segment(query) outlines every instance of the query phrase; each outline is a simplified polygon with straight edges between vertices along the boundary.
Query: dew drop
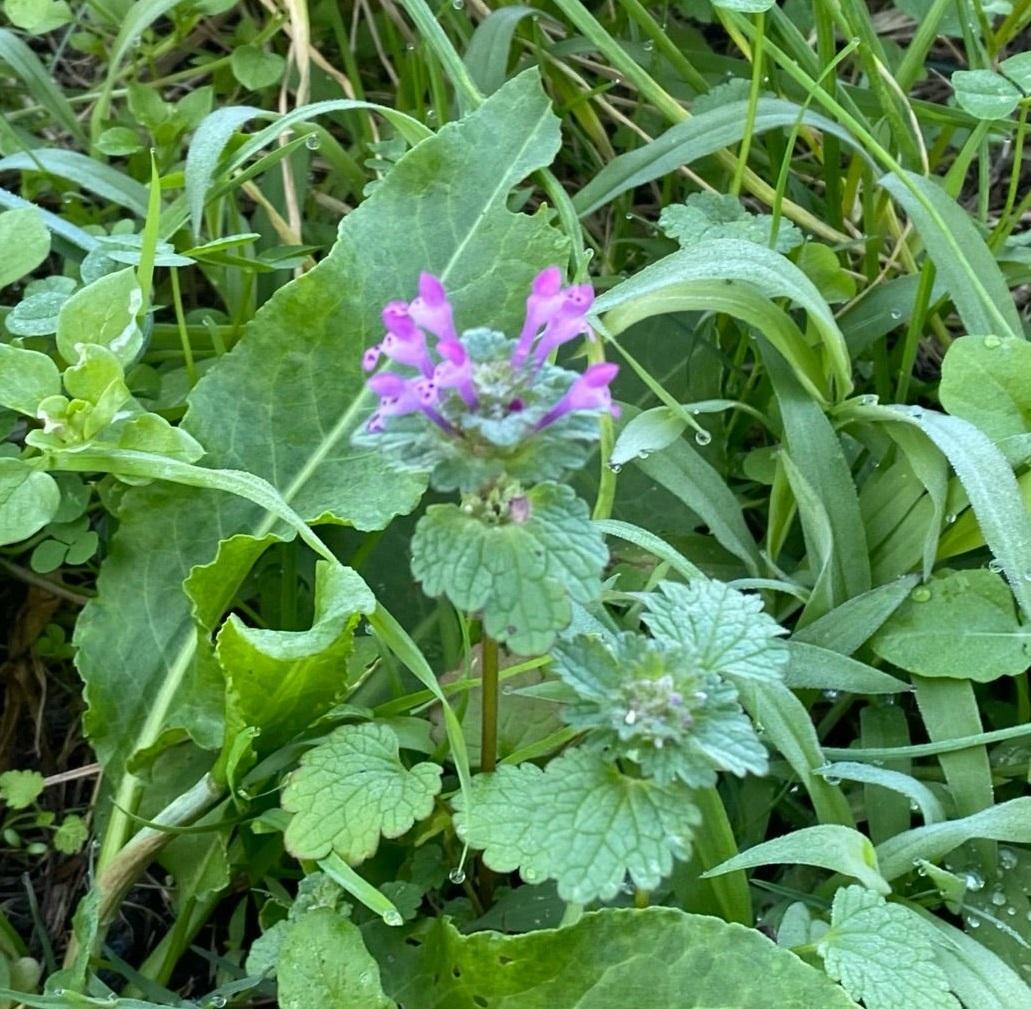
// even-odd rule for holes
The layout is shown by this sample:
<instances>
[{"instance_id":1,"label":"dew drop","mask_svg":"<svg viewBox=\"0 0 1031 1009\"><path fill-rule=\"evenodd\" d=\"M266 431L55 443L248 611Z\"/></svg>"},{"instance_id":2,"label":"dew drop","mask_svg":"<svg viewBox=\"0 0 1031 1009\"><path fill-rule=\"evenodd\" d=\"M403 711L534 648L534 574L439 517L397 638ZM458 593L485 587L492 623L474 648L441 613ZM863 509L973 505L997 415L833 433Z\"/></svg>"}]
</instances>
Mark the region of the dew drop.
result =
<instances>
[{"instance_id":1,"label":"dew drop","mask_svg":"<svg viewBox=\"0 0 1031 1009\"><path fill-rule=\"evenodd\" d=\"M1019 861L1018 856L1014 850L1009 848L1001 848L999 852L999 858L1000 864L1003 869L1010 870L1015 869Z\"/></svg>"},{"instance_id":2,"label":"dew drop","mask_svg":"<svg viewBox=\"0 0 1031 1009\"><path fill-rule=\"evenodd\" d=\"M955 523L958 517L955 513L951 513L945 516L945 522L950 525Z\"/></svg>"},{"instance_id":3,"label":"dew drop","mask_svg":"<svg viewBox=\"0 0 1031 1009\"><path fill-rule=\"evenodd\" d=\"M524 880L529 883L532 883L536 881L538 877L537 871L531 868L526 868L521 870L521 874Z\"/></svg>"},{"instance_id":4,"label":"dew drop","mask_svg":"<svg viewBox=\"0 0 1031 1009\"><path fill-rule=\"evenodd\" d=\"M822 695L825 700L832 703L838 700L841 695L840 691L832 689L827 689L822 692Z\"/></svg>"},{"instance_id":5,"label":"dew drop","mask_svg":"<svg viewBox=\"0 0 1031 1009\"><path fill-rule=\"evenodd\" d=\"M840 785L842 779L839 777L831 775L825 775L824 778L827 784L833 787L836 787Z\"/></svg>"},{"instance_id":6,"label":"dew drop","mask_svg":"<svg viewBox=\"0 0 1031 1009\"><path fill-rule=\"evenodd\" d=\"M305 140L305 147L310 150L316 151L321 147L321 142L317 133L309 133Z\"/></svg>"},{"instance_id":7,"label":"dew drop","mask_svg":"<svg viewBox=\"0 0 1031 1009\"><path fill-rule=\"evenodd\" d=\"M889 314L891 319L897 321L901 319L903 314L901 310L897 309L892 309Z\"/></svg>"},{"instance_id":8,"label":"dew drop","mask_svg":"<svg viewBox=\"0 0 1031 1009\"><path fill-rule=\"evenodd\" d=\"M619 473L622 468L621 464L610 464L609 469L614 473Z\"/></svg>"},{"instance_id":9,"label":"dew drop","mask_svg":"<svg viewBox=\"0 0 1031 1009\"><path fill-rule=\"evenodd\" d=\"M1016 915L1017 911L1015 906L1010 905L1006 909L1006 914L1011 917Z\"/></svg>"},{"instance_id":10,"label":"dew drop","mask_svg":"<svg viewBox=\"0 0 1031 1009\"><path fill-rule=\"evenodd\" d=\"M412 41L406 44L405 48L407 52L411 53L415 51L416 47Z\"/></svg>"},{"instance_id":11,"label":"dew drop","mask_svg":"<svg viewBox=\"0 0 1031 1009\"><path fill-rule=\"evenodd\" d=\"M652 52L654 49L654 42L649 39L643 44L644 51L648 52Z\"/></svg>"},{"instance_id":12,"label":"dew drop","mask_svg":"<svg viewBox=\"0 0 1031 1009\"><path fill-rule=\"evenodd\" d=\"M694 440L698 445L703 447L709 445L712 440L712 434L704 430L700 430L695 433Z\"/></svg>"},{"instance_id":13,"label":"dew drop","mask_svg":"<svg viewBox=\"0 0 1031 1009\"><path fill-rule=\"evenodd\" d=\"M403 923L403 919L400 913L392 908L383 913L382 918L384 924L393 927L401 926Z\"/></svg>"},{"instance_id":14,"label":"dew drop","mask_svg":"<svg viewBox=\"0 0 1031 1009\"><path fill-rule=\"evenodd\" d=\"M977 918L972 918L968 920L968 924L971 929L975 929L979 928L981 923Z\"/></svg>"},{"instance_id":15,"label":"dew drop","mask_svg":"<svg viewBox=\"0 0 1031 1009\"><path fill-rule=\"evenodd\" d=\"M1000 889L993 891L990 899L992 904L997 907L1001 907L1005 904L1007 899L1005 893Z\"/></svg>"},{"instance_id":16,"label":"dew drop","mask_svg":"<svg viewBox=\"0 0 1031 1009\"><path fill-rule=\"evenodd\" d=\"M60 998L65 995L65 989L61 988L56 988L53 992L54 997Z\"/></svg>"},{"instance_id":17,"label":"dew drop","mask_svg":"<svg viewBox=\"0 0 1031 1009\"><path fill-rule=\"evenodd\" d=\"M984 337L983 344L987 349L996 349L1002 345L1002 339L996 335L989 335Z\"/></svg>"},{"instance_id":18,"label":"dew drop","mask_svg":"<svg viewBox=\"0 0 1031 1009\"><path fill-rule=\"evenodd\" d=\"M877 394L866 394L859 397L860 404L866 406L874 406L879 404L879 398Z\"/></svg>"},{"instance_id":19,"label":"dew drop","mask_svg":"<svg viewBox=\"0 0 1031 1009\"><path fill-rule=\"evenodd\" d=\"M627 212L624 216L625 220L629 221L633 220L633 216L632 212Z\"/></svg>"},{"instance_id":20,"label":"dew drop","mask_svg":"<svg viewBox=\"0 0 1031 1009\"><path fill-rule=\"evenodd\" d=\"M922 603L930 600L932 594L930 589L925 586L919 586L911 592L911 597L914 602Z\"/></svg>"},{"instance_id":21,"label":"dew drop","mask_svg":"<svg viewBox=\"0 0 1031 1009\"><path fill-rule=\"evenodd\" d=\"M459 11L464 9L465 5L465 0L451 0L451 5L454 10Z\"/></svg>"},{"instance_id":22,"label":"dew drop","mask_svg":"<svg viewBox=\"0 0 1031 1009\"><path fill-rule=\"evenodd\" d=\"M457 867L450 870L448 874L448 878L453 884L460 885L466 880L466 874L463 868Z\"/></svg>"},{"instance_id":23,"label":"dew drop","mask_svg":"<svg viewBox=\"0 0 1031 1009\"><path fill-rule=\"evenodd\" d=\"M984 878L975 870L970 870L965 873L964 879L967 890L974 892L980 891L984 886Z\"/></svg>"},{"instance_id":24,"label":"dew drop","mask_svg":"<svg viewBox=\"0 0 1031 1009\"><path fill-rule=\"evenodd\" d=\"M211 1009L223 1009L227 1004L227 999L221 995L214 995L208 1000L207 1005L211 1007Z\"/></svg>"},{"instance_id":25,"label":"dew drop","mask_svg":"<svg viewBox=\"0 0 1031 1009\"><path fill-rule=\"evenodd\" d=\"M1003 563L994 557L987 565L989 571L996 573L1001 573L1003 570Z\"/></svg>"}]
</instances>

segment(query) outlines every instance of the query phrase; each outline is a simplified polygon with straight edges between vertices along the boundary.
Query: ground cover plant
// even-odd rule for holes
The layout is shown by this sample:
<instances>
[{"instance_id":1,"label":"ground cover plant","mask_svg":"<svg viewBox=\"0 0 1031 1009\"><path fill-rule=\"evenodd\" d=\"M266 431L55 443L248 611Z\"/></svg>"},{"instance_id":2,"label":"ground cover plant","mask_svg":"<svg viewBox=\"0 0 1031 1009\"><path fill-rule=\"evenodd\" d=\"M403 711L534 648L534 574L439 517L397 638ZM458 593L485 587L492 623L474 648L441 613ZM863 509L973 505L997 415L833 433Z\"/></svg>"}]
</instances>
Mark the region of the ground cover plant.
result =
<instances>
[{"instance_id":1,"label":"ground cover plant","mask_svg":"<svg viewBox=\"0 0 1031 1009\"><path fill-rule=\"evenodd\" d=\"M1030 4L1020 1L639 0L246 2L3 0L0 45L0 602L7 617L0 673L0 1006L337 1006L352 1009L665 1009L693 1007L1031 1008L1031 469L1031 359L1025 319L1030 201L1023 155L1031 97Z\"/></svg>"}]
</instances>

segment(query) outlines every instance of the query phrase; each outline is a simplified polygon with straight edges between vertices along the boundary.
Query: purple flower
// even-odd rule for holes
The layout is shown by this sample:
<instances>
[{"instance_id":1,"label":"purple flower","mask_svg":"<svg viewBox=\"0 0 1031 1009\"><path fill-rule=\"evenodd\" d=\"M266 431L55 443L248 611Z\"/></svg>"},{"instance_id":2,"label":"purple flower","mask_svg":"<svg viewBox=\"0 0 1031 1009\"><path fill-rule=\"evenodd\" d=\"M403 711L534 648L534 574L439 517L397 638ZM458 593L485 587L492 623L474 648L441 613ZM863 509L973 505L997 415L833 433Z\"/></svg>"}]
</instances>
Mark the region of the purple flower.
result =
<instances>
[{"instance_id":1,"label":"purple flower","mask_svg":"<svg viewBox=\"0 0 1031 1009\"><path fill-rule=\"evenodd\" d=\"M546 325L562 306L564 300L561 285L561 272L557 266L552 266L540 272L532 282L531 293L527 299L525 320L512 361L513 365L520 366L526 359L541 328Z\"/></svg>"},{"instance_id":2,"label":"purple flower","mask_svg":"<svg viewBox=\"0 0 1031 1009\"><path fill-rule=\"evenodd\" d=\"M457 341L458 337L455 331L452 308L448 300L445 289L439 278L425 272L420 274L419 285L419 295L408 305L408 313L417 325L430 332L442 341Z\"/></svg>"},{"instance_id":3,"label":"purple flower","mask_svg":"<svg viewBox=\"0 0 1031 1009\"><path fill-rule=\"evenodd\" d=\"M371 433L383 430L383 418L390 416L402 416L421 411L448 433L453 429L435 408L437 401L436 385L432 380L415 377L407 378L394 372L385 371L372 376L367 383L368 387L380 397L380 405L368 423L367 428Z\"/></svg>"},{"instance_id":4,"label":"purple flower","mask_svg":"<svg viewBox=\"0 0 1031 1009\"><path fill-rule=\"evenodd\" d=\"M472 361L464 345L457 339L439 341L435 350L445 359L435 366L434 380L439 388L454 388L470 409L475 409L479 403L473 378Z\"/></svg>"},{"instance_id":5,"label":"purple flower","mask_svg":"<svg viewBox=\"0 0 1031 1009\"><path fill-rule=\"evenodd\" d=\"M404 302L393 301L387 304L381 314L382 320L388 332L377 348L369 348L363 359L363 366L371 357L370 351L377 349L396 363L417 368L427 377L433 376L434 364L427 347L425 335L408 313Z\"/></svg>"},{"instance_id":6,"label":"purple flower","mask_svg":"<svg viewBox=\"0 0 1031 1009\"><path fill-rule=\"evenodd\" d=\"M550 267L537 275L533 282L531 293L527 300L525 321L512 360L512 365L521 368L533 350L535 363L538 367L555 348L581 334L592 335L585 317L593 302L594 294L591 284L574 285L563 289L561 285L561 273L557 267Z\"/></svg>"},{"instance_id":7,"label":"purple flower","mask_svg":"<svg viewBox=\"0 0 1031 1009\"><path fill-rule=\"evenodd\" d=\"M534 354L535 363L539 367L554 349L581 334L592 336L592 331L584 316L594 302L594 292L590 283L567 288L564 293L562 305L549 321L537 344Z\"/></svg>"},{"instance_id":8,"label":"purple flower","mask_svg":"<svg viewBox=\"0 0 1031 1009\"><path fill-rule=\"evenodd\" d=\"M618 417L620 412L618 405L613 404L609 385L619 371L618 365L606 362L592 365L576 379L565 394L540 420L536 426L537 430L546 427L570 412L605 409L614 417Z\"/></svg>"}]
</instances>

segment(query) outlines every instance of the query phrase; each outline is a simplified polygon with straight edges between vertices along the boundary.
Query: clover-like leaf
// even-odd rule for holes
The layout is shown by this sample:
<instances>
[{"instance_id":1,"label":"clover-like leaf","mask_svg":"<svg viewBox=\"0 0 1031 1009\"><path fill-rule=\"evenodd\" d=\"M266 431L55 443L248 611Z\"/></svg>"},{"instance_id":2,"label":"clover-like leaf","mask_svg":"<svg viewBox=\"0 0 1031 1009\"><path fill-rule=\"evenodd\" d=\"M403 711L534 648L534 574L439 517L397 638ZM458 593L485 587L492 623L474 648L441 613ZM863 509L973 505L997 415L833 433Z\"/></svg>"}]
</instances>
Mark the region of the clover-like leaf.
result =
<instances>
[{"instance_id":1,"label":"clover-like leaf","mask_svg":"<svg viewBox=\"0 0 1031 1009\"><path fill-rule=\"evenodd\" d=\"M959 1009L959 1001L951 994L948 978L937 962L933 930L916 914L901 905L888 903L883 896L861 886L853 885L837 890L833 901L831 927L816 945L829 975L840 982L853 998L862 1000L867 1009Z\"/></svg>"},{"instance_id":2,"label":"clover-like leaf","mask_svg":"<svg viewBox=\"0 0 1031 1009\"><path fill-rule=\"evenodd\" d=\"M460 794L454 798L458 836L472 847L483 850L484 863L499 872L519 871L528 884L554 879L563 900L581 903L615 898L628 874L638 888L652 890L672 871L674 859L688 859L693 831L700 820L689 789L679 781L667 785L624 774L600 752L578 747L553 760L543 771L533 765L503 766L496 772L474 777L468 807Z\"/></svg>"},{"instance_id":3,"label":"clover-like leaf","mask_svg":"<svg viewBox=\"0 0 1031 1009\"><path fill-rule=\"evenodd\" d=\"M587 505L568 487L546 482L523 493L517 489L483 498L467 498L463 505L432 505L418 524L412 542L412 571L429 596L446 595L458 609L482 614L486 632L519 654L536 654L547 650L572 617L571 600L586 603L601 593L600 575L609 555L600 533L590 521Z\"/></svg>"},{"instance_id":4,"label":"clover-like leaf","mask_svg":"<svg viewBox=\"0 0 1031 1009\"><path fill-rule=\"evenodd\" d=\"M715 784L717 770L763 774L767 768L767 753L737 701L736 686L700 668L684 649L628 632L605 640L584 635L560 643L554 653L554 667L560 678L575 690L580 700L564 708L563 717L572 726L588 730L588 744L606 749L639 765L644 773L664 784L678 778L693 788Z\"/></svg>"},{"instance_id":5,"label":"clover-like leaf","mask_svg":"<svg viewBox=\"0 0 1031 1009\"><path fill-rule=\"evenodd\" d=\"M761 597L739 592L716 580L697 579L688 584L663 582L657 592L641 596L645 609L642 619L657 640L683 648L701 670L725 676L733 681L780 681L788 661L788 650L779 637L786 633L763 609Z\"/></svg>"},{"instance_id":6,"label":"clover-like leaf","mask_svg":"<svg viewBox=\"0 0 1031 1009\"><path fill-rule=\"evenodd\" d=\"M432 811L435 796L440 792L442 767L425 761L407 769L399 758L399 741L391 728L381 724L372 723L342 727L333 732L325 742L304 754L298 769L291 775L282 796L283 808L295 814L285 833L285 846L297 858L318 859L334 853L355 866L376 852L381 835L390 839L400 836Z\"/></svg>"}]
</instances>

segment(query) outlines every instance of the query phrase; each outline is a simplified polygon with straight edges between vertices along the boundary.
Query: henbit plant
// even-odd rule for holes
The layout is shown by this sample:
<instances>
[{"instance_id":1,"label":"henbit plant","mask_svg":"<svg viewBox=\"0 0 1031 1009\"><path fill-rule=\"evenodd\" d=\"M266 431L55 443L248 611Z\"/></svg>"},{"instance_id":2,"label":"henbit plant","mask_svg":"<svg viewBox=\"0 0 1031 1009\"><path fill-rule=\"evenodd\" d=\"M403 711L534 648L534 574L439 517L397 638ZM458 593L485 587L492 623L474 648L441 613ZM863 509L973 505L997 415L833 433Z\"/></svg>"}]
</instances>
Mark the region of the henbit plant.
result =
<instances>
[{"instance_id":1,"label":"henbit plant","mask_svg":"<svg viewBox=\"0 0 1031 1009\"><path fill-rule=\"evenodd\" d=\"M287 20L244 5L6 3L15 31L0 29L0 558L3 570L69 604L45 656L56 675L66 666L62 629L74 624L101 790L87 815L96 840L80 860L88 884L62 970L35 927L31 953L47 966L46 995L14 995L40 972L16 932L30 916L0 919L0 986L11 999L46 1006L263 1003L454 1009L675 1005L1026 1009L1031 1003L1028 417L1030 364L1019 286L1028 280L1021 190L1029 94L1026 54L1013 51L1031 8L953 16L950 4L290 5ZM54 858L5 844L3 861L34 870ZM109 56L91 86L68 52ZM75 34L49 47L46 34L75 18ZM140 948L123 945L145 906Z\"/></svg>"}]
</instances>

